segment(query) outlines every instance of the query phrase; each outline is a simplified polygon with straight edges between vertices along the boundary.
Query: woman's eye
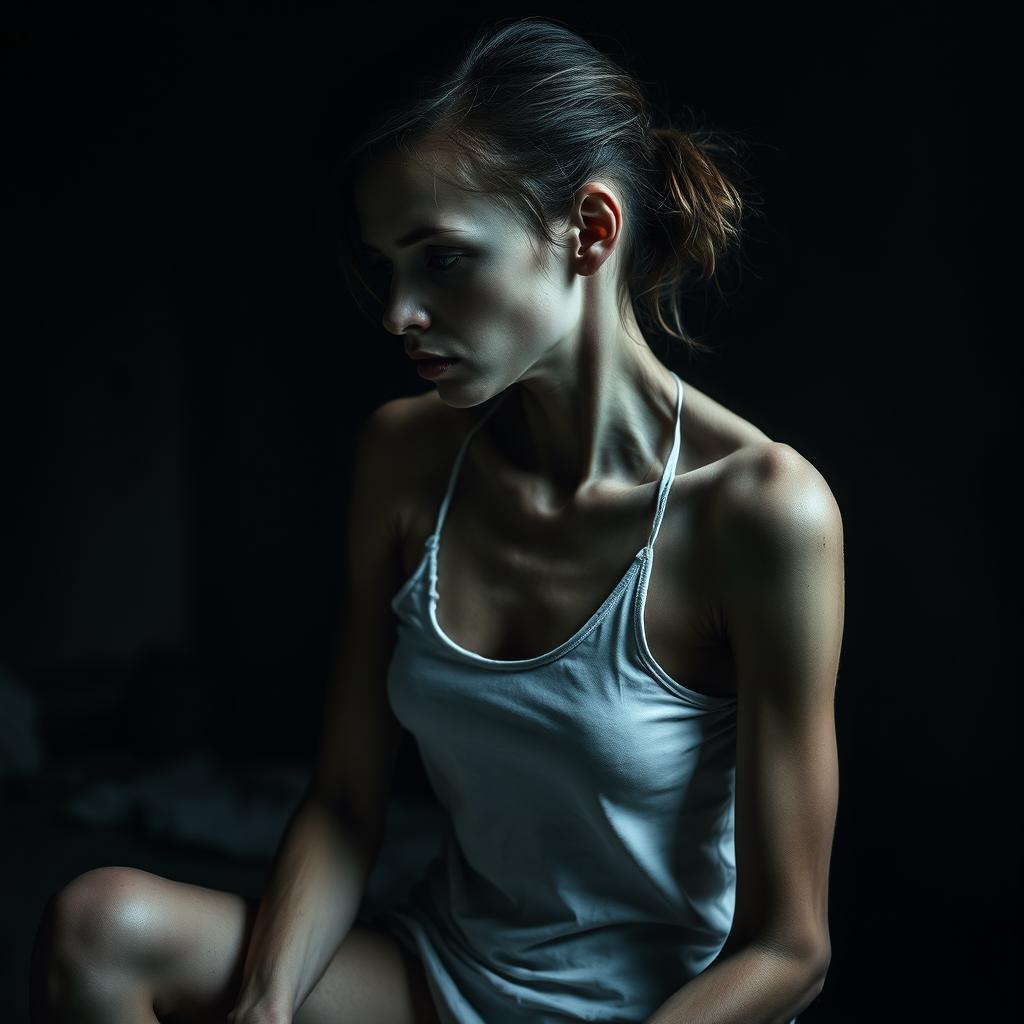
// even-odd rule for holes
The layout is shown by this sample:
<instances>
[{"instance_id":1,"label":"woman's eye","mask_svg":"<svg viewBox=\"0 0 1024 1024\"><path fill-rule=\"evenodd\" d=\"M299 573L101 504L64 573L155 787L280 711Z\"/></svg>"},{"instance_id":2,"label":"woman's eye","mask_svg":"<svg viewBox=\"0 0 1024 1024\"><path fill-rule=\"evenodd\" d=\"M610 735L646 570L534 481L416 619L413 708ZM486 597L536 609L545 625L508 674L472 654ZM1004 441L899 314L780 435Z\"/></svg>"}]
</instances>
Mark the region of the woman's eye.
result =
<instances>
[{"instance_id":1,"label":"woman's eye","mask_svg":"<svg viewBox=\"0 0 1024 1024\"><path fill-rule=\"evenodd\" d=\"M461 260L464 254L460 253L428 253L426 258L428 267L443 272L454 268ZM369 273L375 275L388 271L390 267L390 263L386 261L378 261L368 265ZM452 261L447 263L435 264L431 260Z\"/></svg>"},{"instance_id":2,"label":"woman's eye","mask_svg":"<svg viewBox=\"0 0 1024 1024\"><path fill-rule=\"evenodd\" d=\"M445 270L451 269L458 264L462 257L461 253L442 253L440 254L428 254L428 266L430 259L451 260L455 261L441 266L434 267L434 269Z\"/></svg>"}]
</instances>

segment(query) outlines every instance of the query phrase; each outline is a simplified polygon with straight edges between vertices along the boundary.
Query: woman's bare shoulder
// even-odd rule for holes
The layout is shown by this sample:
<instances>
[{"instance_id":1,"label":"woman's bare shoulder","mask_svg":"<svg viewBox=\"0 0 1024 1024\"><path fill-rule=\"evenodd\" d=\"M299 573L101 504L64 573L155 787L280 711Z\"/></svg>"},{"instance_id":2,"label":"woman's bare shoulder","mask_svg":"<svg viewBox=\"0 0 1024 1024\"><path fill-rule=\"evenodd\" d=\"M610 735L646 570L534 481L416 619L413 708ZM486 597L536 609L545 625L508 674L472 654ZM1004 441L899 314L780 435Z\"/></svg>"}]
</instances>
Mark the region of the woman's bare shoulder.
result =
<instances>
[{"instance_id":1,"label":"woman's bare shoulder","mask_svg":"<svg viewBox=\"0 0 1024 1024\"><path fill-rule=\"evenodd\" d=\"M708 479L715 481L711 490L737 494L745 494L755 500L769 500L765 487L768 482L782 478L806 480L813 477L827 489L825 479L808 457L788 443L771 437L753 423L691 385L687 385L687 393L684 397L684 429L696 454L696 465L710 468Z\"/></svg>"},{"instance_id":2,"label":"woman's bare shoulder","mask_svg":"<svg viewBox=\"0 0 1024 1024\"><path fill-rule=\"evenodd\" d=\"M378 411L385 413L393 432L396 469L403 483L411 486L412 493L418 493L423 482L434 478L439 468L450 464L454 449L479 414L478 409L459 409L448 406L439 397L435 390L420 395L399 397L385 402Z\"/></svg>"},{"instance_id":3,"label":"woman's bare shoulder","mask_svg":"<svg viewBox=\"0 0 1024 1024\"><path fill-rule=\"evenodd\" d=\"M423 394L395 399L396 409L403 418L403 428L408 432L410 447L417 457L417 461L421 461L428 450L437 451L439 447L461 436L472 424L479 414L479 408L460 409L449 406L441 400L436 389Z\"/></svg>"}]
</instances>

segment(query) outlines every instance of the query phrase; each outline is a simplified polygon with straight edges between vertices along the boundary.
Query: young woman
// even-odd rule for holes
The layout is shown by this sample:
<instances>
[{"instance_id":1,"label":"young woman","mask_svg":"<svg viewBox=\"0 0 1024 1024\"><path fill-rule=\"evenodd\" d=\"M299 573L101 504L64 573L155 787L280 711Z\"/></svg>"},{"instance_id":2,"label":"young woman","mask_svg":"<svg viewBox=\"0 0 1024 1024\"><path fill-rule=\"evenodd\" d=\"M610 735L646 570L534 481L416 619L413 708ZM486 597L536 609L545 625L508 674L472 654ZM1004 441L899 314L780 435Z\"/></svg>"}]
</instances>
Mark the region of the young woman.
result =
<instances>
[{"instance_id":1,"label":"young woman","mask_svg":"<svg viewBox=\"0 0 1024 1024\"><path fill-rule=\"evenodd\" d=\"M665 368L648 345L637 316L697 349L682 327L677 292L691 273L708 280L738 229L744 203L702 135L654 126L638 82L578 36L551 20L525 18L482 33L450 74L352 148L345 169L351 197L352 278L382 299L383 323L434 386L425 396L387 401L365 421L356 445L345 608L314 778L288 829L261 903L119 867L85 872L54 899L37 956L37 1021L227 1020L233 1024L606 1022L789 1022L820 993L829 962L828 871L839 786L833 711L844 607L842 519L828 484L805 458ZM413 734L448 822L443 851L405 903L355 922L377 851L403 725Z\"/></svg>"}]
</instances>

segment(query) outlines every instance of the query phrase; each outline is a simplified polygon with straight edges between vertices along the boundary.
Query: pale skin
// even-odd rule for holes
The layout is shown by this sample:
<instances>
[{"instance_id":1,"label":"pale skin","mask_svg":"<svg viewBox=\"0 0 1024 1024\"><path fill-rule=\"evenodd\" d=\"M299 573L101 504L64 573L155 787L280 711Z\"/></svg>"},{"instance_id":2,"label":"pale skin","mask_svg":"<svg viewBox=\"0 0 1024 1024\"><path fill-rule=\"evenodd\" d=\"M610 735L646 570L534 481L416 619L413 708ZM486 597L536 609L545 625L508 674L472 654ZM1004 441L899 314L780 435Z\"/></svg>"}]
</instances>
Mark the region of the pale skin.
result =
<instances>
[{"instance_id":1,"label":"pale skin","mask_svg":"<svg viewBox=\"0 0 1024 1024\"><path fill-rule=\"evenodd\" d=\"M372 163L353 194L363 239L388 261L391 274L381 322L405 346L461 359L421 397L392 400L379 410L390 425L394 466L377 517L395 528L395 566L380 575L382 604L416 567L434 523L457 446L474 420L509 387L512 392L470 443L444 526L439 556L439 625L459 645L489 657L512 660L548 651L573 634L601 602L650 534L659 478L673 441L675 379L653 354L632 317L620 324L613 279L626 216L613 184L595 179L581 188L559 233L567 248L547 253L488 198L463 192L398 158ZM718 960L677 996L713 993L717 1005L732 990L739 1020L770 1003L780 1014L816 995L828 963L827 874L839 787L832 708L843 622L842 523L830 489L807 459L684 381L680 455L658 539L644 614L649 647L664 671L694 691L738 697L737 906L733 930ZM219 1021L235 1006L256 902L124 866L86 871L57 895L44 918L34 959L34 1021ZM420 961L387 932L355 923L298 1011L236 1022L427 1024L438 1020ZM424 223L460 229L398 250L393 241ZM757 954L738 989L723 960ZM382 613L376 663L385 663L387 616ZM321 774L341 773L322 751ZM667 1003L651 1021L675 1021ZM706 1009L694 1000L685 1013Z\"/></svg>"}]
</instances>

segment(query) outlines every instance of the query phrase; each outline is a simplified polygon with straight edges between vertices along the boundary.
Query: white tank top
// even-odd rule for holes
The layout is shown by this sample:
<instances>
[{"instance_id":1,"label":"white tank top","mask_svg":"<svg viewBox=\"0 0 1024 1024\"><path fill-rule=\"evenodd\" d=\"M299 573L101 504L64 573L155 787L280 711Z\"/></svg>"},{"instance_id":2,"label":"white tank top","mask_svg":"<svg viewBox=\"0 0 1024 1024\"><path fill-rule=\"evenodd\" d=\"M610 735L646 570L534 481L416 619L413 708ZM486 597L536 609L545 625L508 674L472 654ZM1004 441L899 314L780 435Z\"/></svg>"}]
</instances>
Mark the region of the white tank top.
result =
<instances>
[{"instance_id":1,"label":"white tank top","mask_svg":"<svg viewBox=\"0 0 1024 1024\"><path fill-rule=\"evenodd\" d=\"M442 528L468 442L503 398L468 431L454 461L447 490L420 563L392 600L399 633L386 684L393 713L415 738L428 778L448 818L443 847L407 900L380 910L369 922L387 928L421 959L444 1024L564 1024L568 1021L640 1022L716 958L729 933L735 906L735 698L698 693L665 673L647 646L643 618L654 547L678 461L683 384L677 380L676 433L662 473L650 536L608 596L578 631L549 652L528 659L496 660L468 651L444 634L437 622L437 558Z\"/></svg>"}]
</instances>

